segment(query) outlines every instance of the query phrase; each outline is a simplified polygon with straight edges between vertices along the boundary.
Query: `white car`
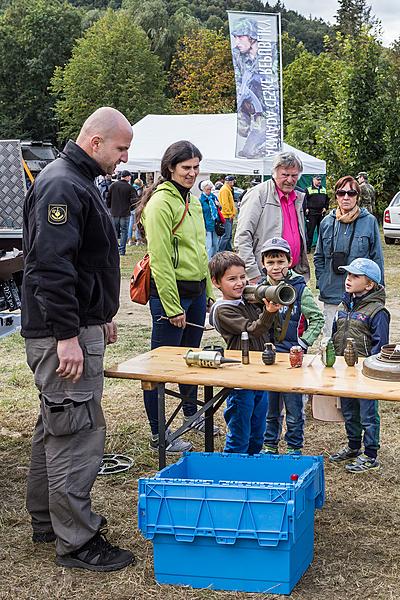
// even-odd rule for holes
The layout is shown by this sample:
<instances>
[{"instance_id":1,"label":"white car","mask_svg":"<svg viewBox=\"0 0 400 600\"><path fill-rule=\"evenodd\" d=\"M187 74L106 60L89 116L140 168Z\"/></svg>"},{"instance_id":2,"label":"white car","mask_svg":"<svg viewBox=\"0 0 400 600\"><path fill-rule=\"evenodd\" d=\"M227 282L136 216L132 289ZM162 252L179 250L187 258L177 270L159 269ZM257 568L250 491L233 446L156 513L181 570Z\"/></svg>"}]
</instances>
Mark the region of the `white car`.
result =
<instances>
[{"instance_id":1,"label":"white car","mask_svg":"<svg viewBox=\"0 0 400 600\"><path fill-rule=\"evenodd\" d=\"M386 244L394 244L396 239L400 239L400 191L395 194L388 207L385 209L383 217L383 227L384 239Z\"/></svg>"}]
</instances>

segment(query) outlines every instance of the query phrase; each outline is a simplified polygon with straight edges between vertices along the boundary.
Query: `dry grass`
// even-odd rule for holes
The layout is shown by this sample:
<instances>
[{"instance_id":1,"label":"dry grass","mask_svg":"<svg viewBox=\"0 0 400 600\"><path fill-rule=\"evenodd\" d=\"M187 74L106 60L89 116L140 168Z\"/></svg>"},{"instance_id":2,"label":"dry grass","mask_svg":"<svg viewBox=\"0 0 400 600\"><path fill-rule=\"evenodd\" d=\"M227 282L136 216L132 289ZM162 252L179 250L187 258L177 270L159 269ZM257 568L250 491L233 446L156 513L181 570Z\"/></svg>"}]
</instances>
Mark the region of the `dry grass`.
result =
<instances>
[{"instance_id":1,"label":"dry grass","mask_svg":"<svg viewBox=\"0 0 400 600\"><path fill-rule=\"evenodd\" d=\"M0 371L0 599L33 600L51 599L74 600L98 599L103 600L153 599L176 600L236 600L270 598L278 596L209 591L158 585L154 582L152 567L152 546L138 534L136 522L137 477L154 473L157 467L156 457L148 449L148 431L139 383L120 380L106 381L104 407L108 423L107 451L124 453L134 457L134 466L128 473L98 479L93 490L94 508L109 518L110 539L134 551L139 564L113 574L96 574L74 570L64 570L54 565L54 549L52 545L33 546L30 540L31 531L28 516L24 508L24 497L26 474L29 462L30 438L37 411L37 398L31 375L25 363L23 341L18 335L1 340ZM367 475L353 476L326 462L326 503L324 509L316 512L315 558L311 566L290 597L297 600L358 600L362 599L395 600L400 596L399 539L400 523L399 508L400 404L387 402L381 404L382 428L381 471ZM147 308L137 310L125 296L120 313L120 343L107 352L108 365L148 349L149 327ZM306 453L326 455L344 442L343 425L317 422L309 416L306 426ZM399 321L398 317L399 283L398 267L400 247L386 247L388 303L393 315L392 340L399 340ZM133 253L131 249L123 264L125 294ZM201 451L201 440L192 434L197 449ZM222 449L222 436L217 443L217 450ZM221 410L218 419L222 427ZM208 332L207 338L216 337Z\"/></svg>"}]
</instances>

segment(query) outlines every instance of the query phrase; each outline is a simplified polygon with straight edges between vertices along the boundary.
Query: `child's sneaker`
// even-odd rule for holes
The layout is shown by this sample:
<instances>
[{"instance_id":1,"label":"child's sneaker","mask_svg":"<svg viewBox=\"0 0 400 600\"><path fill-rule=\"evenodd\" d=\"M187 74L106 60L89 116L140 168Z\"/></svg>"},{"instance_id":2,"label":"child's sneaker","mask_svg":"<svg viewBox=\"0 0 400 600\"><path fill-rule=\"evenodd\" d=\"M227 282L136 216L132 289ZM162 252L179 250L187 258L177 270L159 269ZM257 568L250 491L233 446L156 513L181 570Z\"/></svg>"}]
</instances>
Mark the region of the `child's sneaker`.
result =
<instances>
[{"instance_id":1,"label":"child's sneaker","mask_svg":"<svg viewBox=\"0 0 400 600\"><path fill-rule=\"evenodd\" d=\"M205 419L202 415L193 422L192 427L190 431L192 431L199 434L204 434L205 432ZM217 436L220 432L219 426L213 425L213 436ZM185 425L190 417L185 417L184 415L183 420L183 424Z\"/></svg>"},{"instance_id":2,"label":"child's sneaker","mask_svg":"<svg viewBox=\"0 0 400 600\"><path fill-rule=\"evenodd\" d=\"M278 447L269 445L264 445L263 448L262 453L267 454L279 454L279 452Z\"/></svg>"},{"instance_id":3,"label":"child's sneaker","mask_svg":"<svg viewBox=\"0 0 400 600\"><path fill-rule=\"evenodd\" d=\"M166 448L166 453L171 454L181 453L186 451L190 451L193 447L192 443L184 440L179 437L169 443ZM159 438L158 434L152 434L150 440L149 444L151 449L158 451L159 442ZM172 433L170 429L166 429L166 435L167 443L169 437Z\"/></svg>"},{"instance_id":4,"label":"child's sneaker","mask_svg":"<svg viewBox=\"0 0 400 600\"><path fill-rule=\"evenodd\" d=\"M329 456L329 462L337 463L356 459L361 453L361 449L351 449L348 445L337 452Z\"/></svg>"},{"instance_id":5,"label":"child's sneaker","mask_svg":"<svg viewBox=\"0 0 400 600\"><path fill-rule=\"evenodd\" d=\"M364 454L360 454L353 462L349 464L345 467L348 472L355 473L359 473L368 471L372 470L376 470L380 468L380 464L376 458L369 457Z\"/></svg>"},{"instance_id":6,"label":"child's sneaker","mask_svg":"<svg viewBox=\"0 0 400 600\"><path fill-rule=\"evenodd\" d=\"M286 451L286 454L291 455L302 455L302 450L303 449L299 448L288 447Z\"/></svg>"}]
</instances>

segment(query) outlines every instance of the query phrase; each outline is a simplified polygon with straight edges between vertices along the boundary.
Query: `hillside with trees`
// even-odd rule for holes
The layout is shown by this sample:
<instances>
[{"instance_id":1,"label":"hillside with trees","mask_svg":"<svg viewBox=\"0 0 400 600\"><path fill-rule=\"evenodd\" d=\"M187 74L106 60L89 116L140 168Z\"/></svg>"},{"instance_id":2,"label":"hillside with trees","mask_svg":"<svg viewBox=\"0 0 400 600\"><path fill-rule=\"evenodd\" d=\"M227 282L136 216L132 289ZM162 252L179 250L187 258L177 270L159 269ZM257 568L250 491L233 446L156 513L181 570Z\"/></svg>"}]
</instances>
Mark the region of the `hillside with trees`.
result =
<instances>
[{"instance_id":1,"label":"hillside with trees","mask_svg":"<svg viewBox=\"0 0 400 600\"><path fill-rule=\"evenodd\" d=\"M327 161L328 173L332 180L347 172L368 170L383 202L400 187L398 142L400 127L400 39L389 48L383 47L379 37L379 24L366 0L340 0L335 22L332 26L317 18L306 18L284 6L283 2L262 2L257 0L112 0L0 0L0 135L4 138L29 138L57 140L60 146L70 136L75 136L84 118L99 105L108 104L122 110L134 122L151 112L162 113L230 112L235 110L235 90L226 10L272 12L281 12L284 109L284 131L286 141Z\"/></svg>"}]
</instances>

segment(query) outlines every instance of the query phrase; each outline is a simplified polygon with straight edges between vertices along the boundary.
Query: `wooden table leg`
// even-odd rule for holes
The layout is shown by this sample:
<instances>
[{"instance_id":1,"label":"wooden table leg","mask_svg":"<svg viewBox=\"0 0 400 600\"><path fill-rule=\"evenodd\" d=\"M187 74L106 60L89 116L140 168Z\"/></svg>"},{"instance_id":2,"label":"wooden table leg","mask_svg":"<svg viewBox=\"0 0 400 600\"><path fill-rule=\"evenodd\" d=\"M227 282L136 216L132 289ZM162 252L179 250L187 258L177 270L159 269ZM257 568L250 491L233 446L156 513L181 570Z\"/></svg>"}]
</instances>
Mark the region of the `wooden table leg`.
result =
<instances>
[{"instance_id":1,"label":"wooden table leg","mask_svg":"<svg viewBox=\"0 0 400 600\"><path fill-rule=\"evenodd\" d=\"M213 418L214 414L214 410L212 405L206 409L205 414L205 452L214 452L214 437L213 433L214 427L214 420ZM213 387L209 386L204 386L204 399L205 403L206 403L213 398Z\"/></svg>"},{"instance_id":2,"label":"wooden table leg","mask_svg":"<svg viewBox=\"0 0 400 600\"><path fill-rule=\"evenodd\" d=\"M166 451L165 428L165 383L157 383L158 405L158 423L159 445L159 469L163 469L166 465Z\"/></svg>"}]
</instances>

